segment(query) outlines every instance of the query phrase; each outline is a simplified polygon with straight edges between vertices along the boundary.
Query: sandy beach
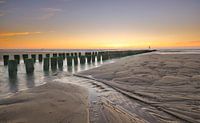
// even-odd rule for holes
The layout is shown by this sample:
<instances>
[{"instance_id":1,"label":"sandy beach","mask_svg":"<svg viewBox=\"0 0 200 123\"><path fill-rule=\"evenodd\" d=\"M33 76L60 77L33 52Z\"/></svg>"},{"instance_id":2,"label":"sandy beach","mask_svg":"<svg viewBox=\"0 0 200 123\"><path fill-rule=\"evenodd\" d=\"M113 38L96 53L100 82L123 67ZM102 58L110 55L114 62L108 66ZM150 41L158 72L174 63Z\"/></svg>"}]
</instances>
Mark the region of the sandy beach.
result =
<instances>
[{"instance_id":1,"label":"sandy beach","mask_svg":"<svg viewBox=\"0 0 200 123\"><path fill-rule=\"evenodd\" d=\"M92 69L78 74L90 78L95 79L108 85L116 89L134 99L140 100L142 102L150 105L154 107L158 110L162 111L174 117L174 119L167 119L176 122L187 122L200 123L200 90L199 92L200 84L200 61L199 63L200 55L198 54L148 54L144 55L131 56L119 59L115 63L104 65L98 68Z\"/></svg>"},{"instance_id":2,"label":"sandy beach","mask_svg":"<svg viewBox=\"0 0 200 123\"><path fill-rule=\"evenodd\" d=\"M95 106L91 109L92 104L90 104L88 88L82 87L84 86L79 86L79 81L86 82L89 80L78 77L74 77L67 74L66 78L60 79L56 79L55 81L46 83L46 84L23 91L18 92L9 97L0 99L0 123L90 123L103 123L101 122L108 123L139 123L144 123L144 120L134 115L127 114L127 112L125 112L118 107L110 103L106 100L102 101L101 97L93 102ZM71 83L66 82L71 80Z\"/></svg>"},{"instance_id":3,"label":"sandy beach","mask_svg":"<svg viewBox=\"0 0 200 123\"><path fill-rule=\"evenodd\" d=\"M49 83L26 91L19 92L8 98L2 99L0 101L0 123L88 123L88 95L86 90L78 86L72 85L73 84L53 83Z\"/></svg>"},{"instance_id":4,"label":"sandy beach","mask_svg":"<svg viewBox=\"0 0 200 123\"><path fill-rule=\"evenodd\" d=\"M115 123L143 123L147 122L158 123L181 123L185 122L198 123L200 122L200 103L200 90L199 92L200 84L199 85L200 77L200 62L199 64L200 54L160 54L156 53L152 53L130 56L118 59L117 59L112 63L105 64L99 67L95 68L72 75L65 73L58 73L51 77L46 84L18 92L9 97L0 99L0 123L36 123L42 123L46 122L51 123L100 123L104 122ZM96 98L91 101L90 96L95 93L91 89L95 89Z\"/></svg>"}]
</instances>

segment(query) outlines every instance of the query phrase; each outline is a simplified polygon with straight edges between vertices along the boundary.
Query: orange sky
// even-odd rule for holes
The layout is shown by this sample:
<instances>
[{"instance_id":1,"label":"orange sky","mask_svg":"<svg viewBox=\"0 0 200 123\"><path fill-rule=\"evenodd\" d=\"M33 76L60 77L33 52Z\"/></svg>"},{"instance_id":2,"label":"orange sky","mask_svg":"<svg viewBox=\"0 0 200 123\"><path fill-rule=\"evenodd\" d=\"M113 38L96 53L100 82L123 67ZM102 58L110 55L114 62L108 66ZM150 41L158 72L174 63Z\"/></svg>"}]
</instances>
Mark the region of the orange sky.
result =
<instances>
[{"instance_id":1,"label":"orange sky","mask_svg":"<svg viewBox=\"0 0 200 123\"><path fill-rule=\"evenodd\" d=\"M198 37L184 36L179 36L181 37L175 36L171 37L163 36L157 36L157 37L153 35L151 36L147 34L141 35L131 35L131 33L123 34L124 33L118 34L94 34L74 35L76 34L70 35L64 35L60 33L50 32L46 33L40 32L16 32L8 33L3 32L5 33L0 33L0 48L4 49L5 48L11 49L14 48L20 48L18 49L29 48L33 49L36 48L48 48L57 49L55 48L62 49L89 49L110 48L148 48L149 45L153 48L169 48L200 47L200 41L198 41Z\"/></svg>"},{"instance_id":2,"label":"orange sky","mask_svg":"<svg viewBox=\"0 0 200 123\"><path fill-rule=\"evenodd\" d=\"M82 1L84 0L38 0L34 1L24 0L17 1L7 0L1 0L0 5L0 49L25 48L33 48L74 49L124 48L147 48L150 46L153 48L196 48L200 47L200 18L199 14L200 8L200 1L192 0L169 0L165 1L155 0L154 1L144 0L139 1L137 0L102 0L98 1L90 0Z\"/></svg>"}]
</instances>

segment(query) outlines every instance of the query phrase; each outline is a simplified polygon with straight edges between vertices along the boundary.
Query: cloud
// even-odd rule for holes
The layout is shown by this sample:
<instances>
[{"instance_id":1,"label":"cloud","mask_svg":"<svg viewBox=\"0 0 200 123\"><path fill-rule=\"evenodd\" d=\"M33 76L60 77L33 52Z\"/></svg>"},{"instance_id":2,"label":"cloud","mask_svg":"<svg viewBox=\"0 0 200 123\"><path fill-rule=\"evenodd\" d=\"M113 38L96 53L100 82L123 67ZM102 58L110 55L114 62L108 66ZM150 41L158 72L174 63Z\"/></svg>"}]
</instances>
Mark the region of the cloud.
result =
<instances>
[{"instance_id":1,"label":"cloud","mask_svg":"<svg viewBox=\"0 0 200 123\"><path fill-rule=\"evenodd\" d=\"M0 17L5 15L5 13L0 11Z\"/></svg>"},{"instance_id":2,"label":"cloud","mask_svg":"<svg viewBox=\"0 0 200 123\"><path fill-rule=\"evenodd\" d=\"M0 0L0 4L5 3L6 3L6 0Z\"/></svg>"},{"instance_id":3,"label":"cloud","mask_svg":"<svg viewBox=\"0 0 200 123\"><path fill-rule=\"evenodd\" d=\"M24 36L29 35L40 34L43 32L10 32L6 33L0 33L1 38L2 37L6 37L17 36Z\"/></svg>"},{"instance_id":4,"label":"cloud","mask_svg":"<svg viewBox=\"0 0 200 123\"><path fill-rule=\"evenodd\" d=\"M41 9L44 14L40 17L38 18L41 20L45 20L53 17L57 14L62 11L61 9L53 8L43 8Z\"/></svg>"},{"instance_id":5,"label":"cloud","mask_svg":"<svg viewBox=\"0 0 200 123\"><path fill-rule=\"evenodd\" d=\"M63 11L61 9L53 8L42 8L43 11L48 12L58 12Z\"/></svg>"}]
</instances>

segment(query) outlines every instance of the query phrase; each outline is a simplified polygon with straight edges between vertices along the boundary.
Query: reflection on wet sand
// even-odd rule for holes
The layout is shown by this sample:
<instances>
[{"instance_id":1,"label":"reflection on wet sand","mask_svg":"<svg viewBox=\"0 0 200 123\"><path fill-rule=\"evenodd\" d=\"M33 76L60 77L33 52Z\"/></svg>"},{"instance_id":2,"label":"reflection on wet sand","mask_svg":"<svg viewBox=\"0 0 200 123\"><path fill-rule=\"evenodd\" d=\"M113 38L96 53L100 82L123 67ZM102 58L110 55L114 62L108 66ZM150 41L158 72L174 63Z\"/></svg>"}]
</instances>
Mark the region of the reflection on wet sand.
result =
<instances>
[{"instance_id":1,"label":"reflection on wet sand","mask_svg":"<svg viewBox=\"0 0 200 123\"><path fill-rule=\"evenodd\" d=\"M9 92L14 93L18 91L23 90L34 87L35 86L41 85L45 83L50 81L51 76L55 76L59 74L66 74L64 73L72 74L85 70L87 70L91 68L101 66L99 65L103 64L103 61L96 62L98 61L96 60L93 62L92 63L92 59L90 63L87 62L87 58L84 59L86 60L85 64L81 64L80 61L79 57L78 60L78 64L76 65L75 66L74 59L72 59L72 65L67 65L67 59L64 59L63 62L63 68L51 69L51 67L46 71L43 70L43 67L44 61L40 62L37 59L36 62L34 65L34 72L32 75L28 74L27 76L26 71L25 65L23 59L21 59L20 63L18 66L18 70L17 77L15 78L9 78L8 73L8 67L6 66L1 65L0 67L2 68L0 72L1 80L1 87L0 85L1 92L1 96L2 96ZM94 58L96 59L98 58ZM8 82L9 80L9 84ZM109 63L109 60L108 61Z\"/></svg>"},{"instance_id":2,"label":"reflection on wet sand","mask_svg":"<svg viewBox=\"0 0 200 123\"><path fill-rule=\"evenodd\" d=\"M34 87L35 85L35 78L34 74L27 74L26 78L27 80L27 87L30 88Z\"/></svg>"},{"instance_id":3,"label":"reflection on wet sand","mask_svg":"<svg viewBox=\"0 0 200 123\"><path fill-rule=\"evenodd\" d=\"M14 93L18 91L18 80L17 76L15 77L9 77L9 88L12 93Z\"/></svg>"}]
</instances>

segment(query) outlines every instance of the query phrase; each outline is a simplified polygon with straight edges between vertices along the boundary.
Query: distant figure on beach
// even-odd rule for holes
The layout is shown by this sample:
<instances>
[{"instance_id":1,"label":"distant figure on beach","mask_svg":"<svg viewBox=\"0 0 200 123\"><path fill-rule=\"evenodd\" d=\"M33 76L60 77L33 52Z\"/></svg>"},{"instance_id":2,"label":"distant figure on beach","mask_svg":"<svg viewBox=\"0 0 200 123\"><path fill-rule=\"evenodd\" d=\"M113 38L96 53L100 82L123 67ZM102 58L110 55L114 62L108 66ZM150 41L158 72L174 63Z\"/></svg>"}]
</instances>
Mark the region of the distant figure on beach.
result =
<instances>
[{"instance_id":1,"label":"distant figure on beach","mask_svg":"<svg viewBox=\"0 0 200 123\"><path fill-rule=\"evenodd\" d=\"M150 45L149 47L149 51L151 49Z\"/></svg>"}]
</instances>

